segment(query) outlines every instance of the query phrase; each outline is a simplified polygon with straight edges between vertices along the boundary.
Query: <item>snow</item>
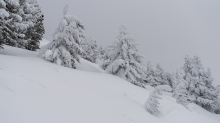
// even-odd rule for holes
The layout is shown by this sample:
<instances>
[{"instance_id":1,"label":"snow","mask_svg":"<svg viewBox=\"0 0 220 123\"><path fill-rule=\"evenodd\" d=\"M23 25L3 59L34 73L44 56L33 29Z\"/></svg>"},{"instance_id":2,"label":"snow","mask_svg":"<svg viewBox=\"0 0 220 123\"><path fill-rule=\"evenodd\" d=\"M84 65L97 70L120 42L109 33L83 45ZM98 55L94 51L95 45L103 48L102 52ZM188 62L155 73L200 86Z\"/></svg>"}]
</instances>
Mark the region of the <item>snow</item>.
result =
<instances>
[{"instance_id":1,"label":"snow","mask_svg":"<svg viewBox=\"0 0 220 123\"><path fill-rule=\"evenodd\" d=\"M0 9L0 17L2 18L9 17L9 13L4 9Z\"/></svg>"},{"instance_id":2,"label":"snow","mask_svg":"<svg viewBox=\"0 0 220 123\"><path fill-rule=\"evenodd\" d=\"M6 7L6 3L2 0L0 0L0 4L4 9Z\"/></svg>"},{"instance_id":3,"label":"snow","mask_svg":"<svg viewBox=\"0 0 220 123\"><path fill-rule=\"evenodd\" d=\"M184 106L177 104L171 93L163 93L159 108L162 114L162 117L156 117L148 113L145 109L144 104L152 90L151 86L144 89L134 85L116 76L104 73L97 65L85 60L81 59L81 64L76 65L77 70L57 65L37 56L37 52L33 52L4 45L4 50L0 50L0 123L127 123L131 122L136 123L197 123L220 123L220 116L215 114L210 113L195 104L189 104L189 111ZM41 43L47 44L43 40Z\"/></svg>"}]
</instances>

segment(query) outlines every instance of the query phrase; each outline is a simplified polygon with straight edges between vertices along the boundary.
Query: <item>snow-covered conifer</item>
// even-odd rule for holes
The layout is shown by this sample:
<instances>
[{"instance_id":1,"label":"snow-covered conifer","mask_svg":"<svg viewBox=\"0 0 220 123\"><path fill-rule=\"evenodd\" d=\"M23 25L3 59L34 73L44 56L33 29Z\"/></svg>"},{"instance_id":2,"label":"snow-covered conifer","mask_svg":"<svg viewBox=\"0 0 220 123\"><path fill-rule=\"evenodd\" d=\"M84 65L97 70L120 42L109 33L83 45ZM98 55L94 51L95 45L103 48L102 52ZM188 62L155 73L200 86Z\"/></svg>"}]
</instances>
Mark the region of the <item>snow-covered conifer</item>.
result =
<instances>
[{"instance_id":1,"label":"snow-covered conifer","mask_svg":"<svg viewBox=\"0 0 220 123\"><path fill-rule=\"evenodd\" d=\"M188 86L187 80L186 82L183 78L184 74L183 73L180 69L177 69L174 74L173 77L173 97L176 98L177 103L181 104L187 108L187 106L190 102L190 98L189 97L187 88Z\"/></svg>"},{"instance_id":2,"label":"snow-covered conifer","mask_svg":"<svg viewBox=\"0 0 220 123\"><path fill-rule=\"evenodd\" d=\"M143 66L142 60L143 56L138 53L137 44L131 35L129 30L124 26L121 26L120 30L120 34L117 38L113 48L114 48L110 54L109 64L107 67L106 72L116 75L132 83L141 87L144 87L144 83L142 79L144 75L145 69L144 64Z\"/></svg>"},{"instance_id":3,"label":"snow-covered conifer","mask_svg":"<svg viewBox=\"0 0 220 123\"><path fill-rule=\"evenodd\" d=\"M67 67L76 68L75 65L75 60L79 62L80 62L80 55L81 55L83 51L80 45L82 40L84 40L83 32L84 28L83 24L82 23L77 17L67 14L69 6L67 5L64 9L64 16L61 21L53 36L53 41L46 45L47 46L42 47L40 51L39 50L39 55L43 56L48 60L57 64Z\"/></svg>"},{"instance_id":4,"label":"snow-covered conifer","mask_svg":"<svg viewBox=\"0 0 220 123\"><path fill-rule=\"evenodd\" d=\"M4 35L4 30L6 27L5 23L6 25L6 21L9 16L9 14L6 10L6 3L2 0L0 0L0 48L3 48L2 45L3 44L5 40L3 39L5 38Z\"/></svg>"},{"instance_id":5,"label":"snow-covered conifer","mask_svg":"<svg viewBox=\"0 0 220 123\"><path fill-rule=\"evenodd\" d=\"M154 87L158 86L159 85L163 85L163 79L161 77L162 71L154 67L153 66L149 60L147 63L147 69L144 81L148 84Z\"/></svg>"},{"instance_id":6,"label":"snow-covered conifer","mask_svg":"<svg viewBox=\"0 0 220 123\"><path fill-rule=\"evenodd\" d=\"M105 52L105 51L101 45L100 46L98 49L99 53L99 59L103 60L103 59Z\"/></svg>"},{"instance_id":7,"label":"snow-covered conifer","mask_svg":"<svg viewBox=\"0 0 220 123\"><path fill-rule=\"evenodd\" d=\"M215 101L217 107L216 108L214 112L217 114L220 114L220 85L219 85L217 86L216 87L216 94L217 92L219 99L218 97Z\"/></svg>"},{"instance_id":8,"label":"snow-covered conifer","mask_svg":"<svg viewBox=\"0 0 220 123\"><path fill-rule=\"evenodd\" d=\"M25 21L23 21L21 16L19 15L20 5L18 1L16 0L0 0L0 21L1 39L2 37L1 42L6 44L9 45L18 47L22 47L23 42L24 40L24 36L25 36L23 32L27 29L28 25Z\"/></svg>"},{"instance_id":9,"label":"snow-covered conifer","mask_svg":"<svg viewBox=\"0 0 220 123\"><path fill-rule=\"evenodd\" d=\"M191 58L188 56L185 57L185 62L183 68L183 69L185 73L184 79L188 82L188 90L190 98L193 102L197 104L211 112L214 112L217 106L215 102L218 100L218 95L215 88L212 84L213 78L211 77L211 73L209 68L207 71L205 71L203 66L202 66L200 58L197 56L193 56L195 57Z\"/></svg>"},{"instance_id":10,"label":"snow-covered conifer","mask_svg":"<svg viewBox=\"0 0 220 123\"><path fill-rule=\"evenodd\" d=\"M27 30L23 33L25 33L25 37L26 43L25 47L26 49L34 51L39 48L40 41L41 41L45 32L43 24L44 16L39 5L36 0L20 0L20 6L21 4L20 10L21 8L20 13L24 21L30 21Z\"/></svg>"},{"instance_id":11,"label":"snow-covered conifer","mask_svg":"<svg viewBox=\"0 0 220 123\"><path fill-rule=\"evenodd\" d=\"M114 48L114 46L112 45L107 46L104 50L104 54L101 56L102 60L102 64L99 66L103 69L106 70L108 66L110 63L110 55Z\"/></svg>"},{"instance_id":12,"label":"snow-covered conifer","mask_svg":"<svg viewBox=\"0 0 220 123\"><path fill-rule=\"evenodd\" d=\"M86 40L82 42L82 47L84 52L82 56L83 58L92 62L95 63L97 58L99 57L99 53L97 44L95 39L91 38L90 38L86 39Z\"/></svg>"},{"instance_id":13,"label":"snow-covered conifer","mask_svg":"<svg viewBox=\"0 0 220 123\"><path fill-rule=\"evenodd\" d=\"M160 85L154 88L154 89L150 94L146 102L145 103L145 107L147 111L153 115L158 116L160 116L160 111L158 110L159 106L159 104L160 104L158 99L160 99L162 98L158 95L162 95L162 92L165 91L172 91L172 88L170 86L166 85Z\"/></svg>"},{"instance_id":14,"label":"snow-covered conifer","mask_svg":"<svg viewBox=\"0 0 220 123\"><path fill-rule=\"evenodd\" d=\"M158 76L161 77L162 81L161 84L164 85L170 85L168 86L172 87L172 82L171 78L172 78L171 74L168 73L164 71L162 67L158 64L157 63L156 68L158 72Z\"/></svg>"}]
</instances>

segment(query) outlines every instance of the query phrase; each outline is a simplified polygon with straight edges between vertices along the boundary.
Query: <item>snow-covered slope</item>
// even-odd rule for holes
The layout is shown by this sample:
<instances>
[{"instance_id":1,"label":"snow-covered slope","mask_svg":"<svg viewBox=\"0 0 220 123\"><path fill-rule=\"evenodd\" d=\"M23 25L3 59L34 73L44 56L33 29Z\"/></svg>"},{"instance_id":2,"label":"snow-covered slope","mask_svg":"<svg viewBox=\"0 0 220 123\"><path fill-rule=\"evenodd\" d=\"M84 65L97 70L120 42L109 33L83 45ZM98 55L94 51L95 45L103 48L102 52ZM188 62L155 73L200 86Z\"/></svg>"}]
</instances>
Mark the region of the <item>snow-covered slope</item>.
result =
<instances>
[{"instance_id":1,"label":"snow-covered slope","mask_svg":"<svg viewBox=\"0 0 220 123\"><path fill-rule=\"evenodd\" d=\"M104 73L98 66L85 60L81 60L81 64L77 64L78 70L63 67L47 61L41 58L37 57L37 52L33 52L8 46L4 46L5 49L0 51L0 123L127 123L131 122L138 123L193 123L197 122L202 123L219 123L220 119L219 115L209 113L195 104L190 104L190 109L188 110L175 102L170 93L165 93L161 101L160 110L163 116L158 118L148 113L144 108L144 104L152 88L145 89L135 86L124 80L118 77Z\"/></svg>"}]
</instances>

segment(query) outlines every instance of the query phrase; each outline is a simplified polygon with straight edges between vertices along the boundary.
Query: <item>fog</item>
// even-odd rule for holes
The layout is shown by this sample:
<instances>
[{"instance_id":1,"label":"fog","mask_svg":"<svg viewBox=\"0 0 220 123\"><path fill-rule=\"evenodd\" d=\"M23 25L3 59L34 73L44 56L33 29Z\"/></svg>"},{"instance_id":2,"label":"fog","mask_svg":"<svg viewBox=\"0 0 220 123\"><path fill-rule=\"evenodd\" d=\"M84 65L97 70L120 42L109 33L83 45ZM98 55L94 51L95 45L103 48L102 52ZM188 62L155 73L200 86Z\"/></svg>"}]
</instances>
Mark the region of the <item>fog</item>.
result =
<instances>
[{"instance_id":1,"label":"fog","mask_svg":"<svg viewBox=\"0 0 220 123\"><path fill-rule=\"evenodd\" d=\"M123 24L131 31L135 40L141 44L138 48L140 53L145 56L144 62L151 61L155 66L158 62L163 67L165 71L172 72L178 67L182 67L184 62L184 56L187 55L191 56L198 55L201 59L202 63L205 68L210 67L214 81L214 85L220 84L220 39L220 0L107 0L38 0L43 12L45 15L45 19L44 23L46 31L45 38L52 41L52 35L61 20L64 6L68 4L70 5L69 14L74 15L80 19L85 26L85 37L94 37L99 45L106 46L114 42L116 37L119 33L118 28Z\"/></svg>"}]
</instances>

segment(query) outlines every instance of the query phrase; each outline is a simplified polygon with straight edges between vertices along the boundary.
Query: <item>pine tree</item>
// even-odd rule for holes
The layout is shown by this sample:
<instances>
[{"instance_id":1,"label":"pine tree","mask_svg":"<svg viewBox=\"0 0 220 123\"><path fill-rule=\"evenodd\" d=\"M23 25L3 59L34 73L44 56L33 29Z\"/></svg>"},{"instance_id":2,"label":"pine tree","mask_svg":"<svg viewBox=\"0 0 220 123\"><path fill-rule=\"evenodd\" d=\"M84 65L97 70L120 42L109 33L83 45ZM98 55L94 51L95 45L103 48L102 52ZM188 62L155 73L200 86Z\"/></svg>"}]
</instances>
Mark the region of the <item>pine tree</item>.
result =
<instances>
[{"instance_id":1,"label":"pine tree","mask_svg":"<svg viewBox=\"0 0 220 123\"><path fill-rule=\"evenodd\" d=\"M164 71L162 67L158 64L157 64L156 68L158 72L158 76L161 77L162 81L161 82L162 85L170 85L168 86L172 87L172 82L171 78L172 80L172 75Z\"/></svg>"},{"instance_id":2,"label":"pine tree","mask_svg":"<svg viewBox=\"0 0 220 123\"><path fill-rule=\"evenodd\" d=\"M173 87L173 97L176 98L177 103L181 104L187 108L187 106L190 102L190 98L187 90L188 85L187 80L186 82L183 78L183 72L180 71L180 69L177 69L173 76L173 82L174 80Z\"/></svg>"},{"instance_id":3,"label":"pine tree","mask_svg":"<svg viewBox=\"0 0 220 123\"><path fill-rule=\"evenodd\" d=\"M99 57L99 53L97 44L95 39L91 38L86 39L82 44L82 47L84 52L82 56L83 58L94 63L95 63L97 58Z\"/></svg>"},{"instance_id":4,"label":"pine tree","mask_svg":"<svg viewBox=\"0 0 220 123\"><path fill-rule=\"evenodd\" d=\"M2 44L5 42L3 35L4 37L4 32L3 32L6 27L5 23L6 25L6 21L9 16L9 14L6 10L6 3L4 1L0 1L0 49L4 47L3 46Z\"/></svg>"},{"instance_id":5,"label":"pine tree","mask_svg":"<svg viewBox=\"0 0 220 123\"><path fill-rule=\"evenodd\" d=\"M99 55L99 59L103 60L104 58L103 59L105 52L106 51L102 48L101 44L99 48L98 47Z\"/></svg>"},{"instance_id":6,"label":"pine tree","mask_svg":"<svg viewBox=\"0 0 220 123\"><path fill-rule=\"evenodd\" d=\"M220 114L220 98L217 98L215 101L215 104L218 106L216 107L214 112L217 114ZM219 85L217 86L216 87L216 92L218 96L219 97L220 97L220 85Z\"/></svg>"},{"instance_id":7,"label":"pine tree","mask_svg":"<svg viewBox=\"0 0 220 123\"><path fill-rule=\"evenodd\" d=\"M197 104L211 112L215 112L214 111L216 108L217 107L216 102L218 99L218 95L215 88L212 84L213 78L211 77L211 73L209 68L206 72L204 69L201 63L201 61L199 57L198 56L194 56L194 58L189 58L189 56L186 56L185 58L185 62L183 68L183 69L185 73L184 79L188 82L188 89L189 95L192 101Z\"/></svg>"},{"instance_id":8,"label":"pine tree","mask_svg":"<svg viewBox=\"0 0 220 123\"><path fill-rule=\"evenodd\" d=\"M144 87L143 77L145 69L144 64L143 66L142 60L143 56L141 56L138 52L137 47L136 49L137 44L133 38L130 34L130 33L125 26L122 26L120 29L120 35L117 37L116 42L114 46L114 48L110 54L109 64L107 67L106 71L111 74L116 75L132 83L141 87Z\"/></svg>"},{"instance_id":9,"label":"pine tree","mask_svg":"<svg viewBox=\"0 0 220 123\"><path fill-rule=\"evenodd\" d=\"M110 45L106 47L104 51L104 53L102 57L102 64L99 66L103 69L106 70L109 65L111 60L110 59L110 55L113 50L114 50L114 46L112 45Z\"/></svg>"},{"instance_id":10,"label":"pine tree","mask_svg":"<svg viewBox=\"0 0 220 123\"><path fill-rule=\"evenodd\" d=\"M28 25L25 21L23 21L21 16L19 15L20 9L20 5L18 1L16 0L1 0L0 2L1 18L0 22L1 34L1 43L3 43L7 45L19 47L24 47L22 46L24 39L25 36L23 32L27 29Z\"/></svg>"},{"instance_id":11,"label":"pine tree","mask_svg":"<svg viewBox=\"0 0 220 123\"><path fill-rule=\"evenodd\" d=\"M64 67L76 68L75 65L75 60L79 62L80 62L80 54L81 56L83 51L80 45L82 40L84 40L83 31L81 30L84 30L84 27L82 23L77 17L67 14L69 6L67 5L64 9L64 16L59 25L57 29L54 34L53 38L53 42L51 42L47 45L41 48L40 52L39 50L39 55L46 57L44 58L59 65L66 66Z\"/></svg>"},{"instance_id":12,"label":"pine tree","mask_svg":"<svg viewBox=\"0 0 220 123\"><path fill-rule=\"evenodd\" d=\"M25 39L27 43L25 46L26 49L34 51L39 48L40 41L41 41L45 32L43 24L44 16L39 5L36 0L21 0L21 7L23 11L21 14L24 19L25 20L33 22L31 23L33 24L29 26L25 33Z\"/></svg>"},{"instance_id":13,"label":"pine tree","mask_svg":"<svg viewBox=\"0 0 220 123\"><path fill-rule=\"evenodd\" d=\"M148 84L154 87L158 86L159 85L163 85L163 79L161 78L161 74L162 74L160 70L154 67L153 66L149 60L147 63L147 71L146 72L144 81Z\"/></svg>"},{"instance_id":14,"label":"pine tree","mask_svg":"<svg viewBox=\"0 0 220 123\"><path fill-rule=\"evenodd\" d=\"M158 116L160 116L160 111L158 110L159 106L159 104L160 104L158 99L160 99L162 98L158 95L163 95L162 92L165 91L172 91L172 88L170 86L166 85L158 85L160 86L156 86L152 92L150 94L146 102L145 103L145 107L147 111L153 115Z\"/></svg>"}]
</instances>

